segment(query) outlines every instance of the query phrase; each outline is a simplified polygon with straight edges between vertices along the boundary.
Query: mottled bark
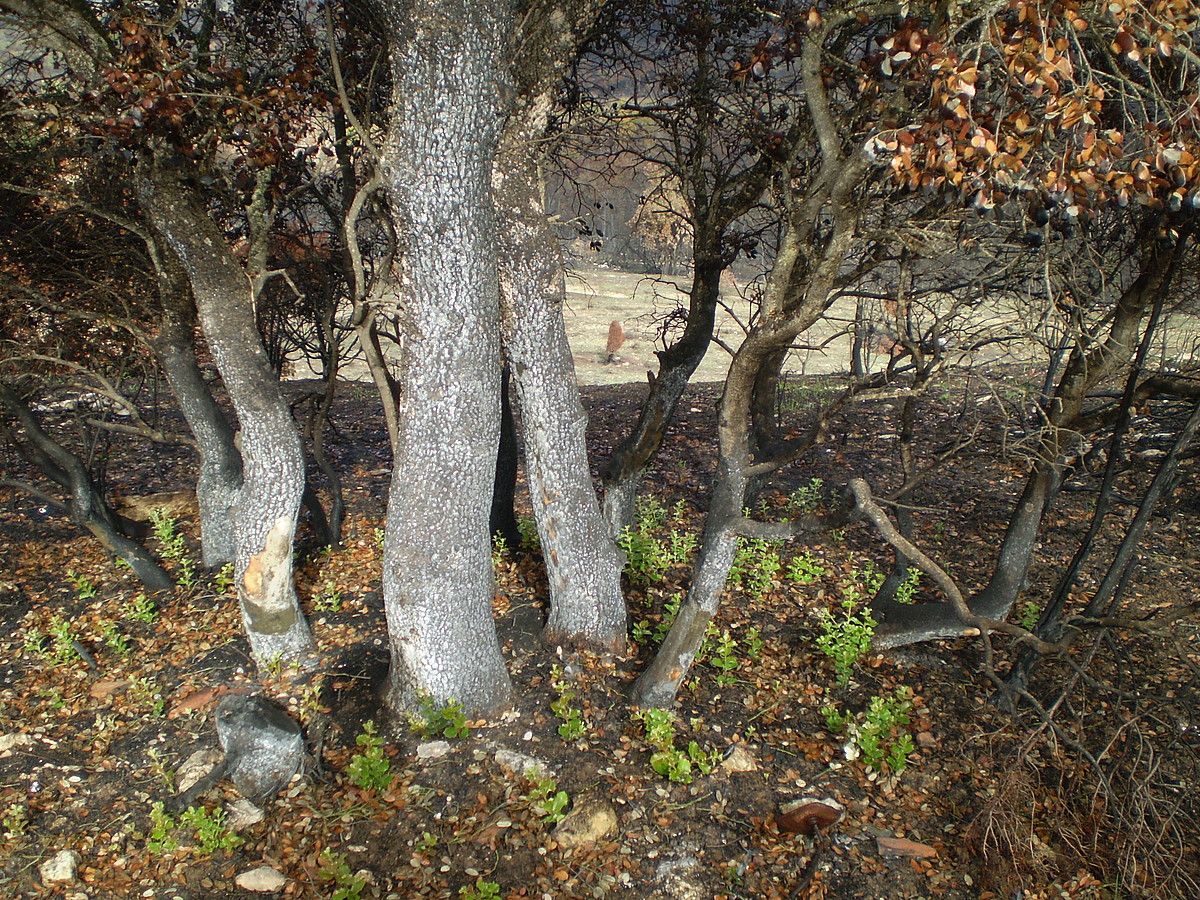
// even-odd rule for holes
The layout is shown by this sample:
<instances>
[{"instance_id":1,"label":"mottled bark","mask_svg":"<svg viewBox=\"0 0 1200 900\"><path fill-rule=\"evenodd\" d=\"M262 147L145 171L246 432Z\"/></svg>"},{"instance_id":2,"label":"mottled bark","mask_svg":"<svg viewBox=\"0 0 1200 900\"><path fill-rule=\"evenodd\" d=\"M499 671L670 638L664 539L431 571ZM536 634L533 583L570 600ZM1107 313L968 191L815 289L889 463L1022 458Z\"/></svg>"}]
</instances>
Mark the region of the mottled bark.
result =
<instances>
[{"instance_id":1,"label":"mottled bark","mask_svg":"<svg viewBox=\"0 0 1200 900\"><path fill-rule=\"evenodd\" d=\"M245 273L229 251L224 235L185 184L186 173L159 162L144 172L138 188L151 223L188 275L202 328L238 418L243 481L230 510L235 546L235 577L243 619L254 657L260 665L276 659L297 660L312 649L312 638L296 597L292 577L292 546L304 483L304 460L299 435L255 328L251 288Z\"/></svg>"},{"instance_id":2,"label":"mottled bark","mask_svg":"<svg viewBox=\"0 0 1200 900\"><path fill-rule=\"evenodd\" d=\"M511 121L527 127L509 128L495 167L494 192L499 219L502 318L505 349L513 371L521 411L527 476L550 586L550 610L545 636L552 642L578 642L613 650L623 648L626 638L626 616L620 581L623 557L603 520L590 472L586 442L586 415L581 404L563 313L566 295L564 271L556 238L546 219L538 167L528 142L541 134L540 122L514 117Z\"/></svg>"},{"instance_id":3,"label":"mottled bark","mask_svg":"<svg viewBox=\"0 0 1200 900\"><path fill-rule=\"evenodd\" d=\"M217 567L234 561L236 555L231 510L242 483L241 461L234 443L234 433L203 377L196 360L194 346L195 313L187 274L165 246L156 254L157 276L162 316L153 346L181 410L195 438L200 461L196 490L199 513L203 564L208 567Z\"/></svg>"},{"instance_id":4,"label":"mottled bark","mask_svg":"<svg viewBox=\"0 0 1200 900\"><path fill-rule=\"evenodd\" d=\"M375 5L387 30L395 101L380 171L404 242L400 282L408 330L400 382L403 404L390 493L384 553L383 590L392 654L387 702L394 708L410 707L419 693L441 702L456 698L473 715L491 712L509 701L511 689L492 618L493 577L488 522L499 430L499 303L496 267L496 226L489 193L492 160L500 129L501 61L510 27L506 5L472 0L381 0Z\"/></svg>"}]
</instances>

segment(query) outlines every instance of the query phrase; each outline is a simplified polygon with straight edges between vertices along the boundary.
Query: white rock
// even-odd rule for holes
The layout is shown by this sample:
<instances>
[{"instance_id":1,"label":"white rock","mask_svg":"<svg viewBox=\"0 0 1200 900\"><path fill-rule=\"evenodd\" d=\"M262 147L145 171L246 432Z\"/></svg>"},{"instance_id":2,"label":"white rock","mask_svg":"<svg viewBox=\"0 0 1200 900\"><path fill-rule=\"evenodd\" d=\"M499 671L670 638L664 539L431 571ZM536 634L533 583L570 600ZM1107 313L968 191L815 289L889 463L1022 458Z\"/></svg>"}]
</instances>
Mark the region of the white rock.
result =
<instances>
[{"instance_id":1,"label":"white rock","mask_svg":"<svg viewBox=\"0 0 1200 900\"><path fill-rule=\"evenodd\" d=\"M721 763L721 768L728 773L739 773L756 771L758 767L754 754L744 745L736 744Z\"/></svg>"},{"instance_id":2,"label":"white rock","mask_svg":"<svg viewBox=\"0 0 1200 900\"><path fill-rule=\"evenodd\" d=\"M504 748L496 750L495 759L496 763L507 768L520 775L525 775L535 770L552 774L553 770L546 762L535 757Z\"/></svg>"},{"instance_id":3,"label":"white rock","mask_svg":"<svg viewBox=\"0 0 1200 900\"><path fill-rule=\"evenodd\" d=\"M0 735L0 753L9 751L19 746L32 746L35 742L34 738L28 734L18 732Z\"/></svg>"},{"instance_id":4,"label":"white rock","mask_svg":"<svg viewBox=\"0 0 1200 900\"><path fill-rule=\"evenodd\" d=\"M416 751L418 759L435 759L444 756L450 752L450 744L446 741L440 740L421 743L418 747Z\"/></svg>"},{"instance_id":5,"label":"white rock","mask_svg":"<svg viewBox=\"0 0 1200 900\"><path fill-rule=\"evenodd\" d=\"M656 879L662 886L662 890L654 895L672 898L670 900L704 900L709 895L703 888L692 881L693 878L699 879L700 862L695 856L685 854L681 856L664 860L656 869Z\"/></svg>"},{"instance_id":6,"label":"white rock","mask_svg":"<svg viewBox=\"0 0 1200 900\"><path fill-rule=\"evenodd\" d=\"M614 808L608 802L592 800L580 803L555 827L554 836L559 845L568 849L599 841L617 829L618 821Z\"/></svg>"},{"instance_id":7,"label":"white rock","mask_svg":"<svg viewBox=\"0 0 1200 900\"><path fill-rule=\"evenodd\" d=\"M261 822L265 815L264 811L245 798L238 798L229 804L227 808L228 815L227 824L230 829L237 832Z\"/></svg>"},{"instance_id":8,"label":"white rock","mask_svg":"<svg viewBox=\"0 0 1200 900\"><path fill-rule=\"evenodd\" d=\"M223 755L220 751L211 748L195 751L176 770L177 792L182 793L189 789L211 772L220 761Z\"/></svg>"},{"instance_id":9,"label":"white rock","mask_svg":"<svg viewBox=\"0 0 1200 900\"><path fill-rule=\"evenodd\" d=\"M281 890L286 885L287 879L282 873L271 867L265 865L240 874L234 879L237 886L247 891L263 893L275 893Z\"/></svg>"},{"instance_id":10,"label":"white rock","mask_svg":"<svg viewBox=\"0 0 1200 900\"><path fill-rule=\"evenodd\" d=\"M79 853L73 850L62 850L41 864L39 868L39 873L43 882L47 884L61 882L72 882L76 880L76 871L81 858Z\"/></svg>"}]
</instances>

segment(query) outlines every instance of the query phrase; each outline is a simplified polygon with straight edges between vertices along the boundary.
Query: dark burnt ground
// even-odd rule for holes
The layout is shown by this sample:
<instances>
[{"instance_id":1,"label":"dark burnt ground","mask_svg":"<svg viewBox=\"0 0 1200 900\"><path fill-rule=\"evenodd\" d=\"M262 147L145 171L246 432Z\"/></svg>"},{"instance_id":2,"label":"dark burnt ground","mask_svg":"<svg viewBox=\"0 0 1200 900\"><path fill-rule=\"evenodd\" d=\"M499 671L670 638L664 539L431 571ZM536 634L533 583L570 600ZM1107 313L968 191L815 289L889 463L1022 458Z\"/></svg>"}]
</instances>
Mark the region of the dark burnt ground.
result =
<instances>
[{"instance_id":1,"label":"dark burnt ground","mask_svg":"<svg viewBox=\"0 0 1200 900\"><path fill-rule=\"evenodd\" d=\"M344 550L307 554L298 565L298 586L325 658L317 674L263 673L262 689L301 720L320 763L267 806L265 820L241 831L242 847L205 854L195 847L149 849L151 804L171 800L177 769L194 751L216 746L211 713L217 691L256 688L232 597L211 577L160 601L154 621L136 621L129 605L139 592L129 573L111 566L94 543L23 497L0 495L0 618L3 632L0 737L0 890L7 896L242 898L234 877L264 863L287 875L286 897L334 897L327 848L363 879L361 897L454 896L477 880L496 883L502 897L989 897L1109 896L1120 858L1140 852L1138 896L1186 896L1165 857L1196 877L1196 636L1195 618L1178 619L1168 641L1141 630L1195 600L1198 523L1194 468L1190 467L1145 541L1126 616L1153 618L1117 631L1112 646L1099 645L1074 697L1055 713L1063 733L1041 736L1015 761L1037 719L1024 712L1018 720L992 705L977 643L965 639L867 658L844 688L817 647L820 610L835 608L854 572L891 559L874 535L859 525L807 549L821 573L803 586L784 577L800 547L782 547L782 569L760 597L747 587L730 589L717 625L734 642L728 674L708 660L696 666L676 708L675 745L752 760L754 771L697 773L691 784L672 783L650 768L651 747L624 697L649 658L667 600L686 587L687 566L675 564L653 585L628 584L629 613L639 639L625 658L604 660L546 648L535 637L546 587L534 554L512 553L499 565L496 611L516 692L512 712L474 727L439 759L417 759L418 735L380 710L376 692L387 666L376 529L382 527L389 474L386 438L368 387L356 384L339 401L333 447L351 505ZM977 442L913 496L918 541L970 588L984 575L1025 471L982 387L961 385L922 404L921 429L933 449L980 424ZM895 414L886 401L860 405L831 430L836 438L761 492L764 513L779 516L794 488L864 474L882 495L896 481ZM657 538L697 531L713 471L717 386L692 387L647 484L667 512ZM821 708L857 712L903 685L913 691L910 732L919 745L899 778L847 759ZM531 796L535 785L496 759L500 749L538 758L577 811L611 803L618 825L599 842L567 850ZM179 490L191 479L191 456L116 443L108 478L122 496ZM1088 494L1069 491L1061 496L1031 577L1028 599L1040 603L1086 525ZM593 457L602 461L635 412L642 386L585 388ZM807 796L836 799L847 809L813 868L814 841L779 829L780 806ZM386 790L360 790L346 776L356 737L367 718L379 722L395 778ZM38 865L63 848L80 852L79 882L65 888L41 886ZM551 708L556 682L570 686L586 727L582 738L564 741ZM938 855L916 861L882 856L876 839L890 835L931 845ZM1170 424L1145 416L1136 422L1138 452L1154 452ZM64 623L95 660L96 672L53 640ZM1034 685L1040 696L1075 673L1063 664L1045 667ZM1152 467L1152 457L1138 457L1121 490L1133 497ZM226 781L197 801L211 811L237 799ZM1123 506L1096 553L1103 560L1133 511ZM815 401L799 390L792 400L798 428ZM1074 750L1100 751L1105 782ZM89 579L96 596L82 598L69 573ZM179 519L196 551L194 516ZM970 418L951 413L966 392ZM124 656L112 644L114 629L129 643Z\"/></svg>"}]
</instances>

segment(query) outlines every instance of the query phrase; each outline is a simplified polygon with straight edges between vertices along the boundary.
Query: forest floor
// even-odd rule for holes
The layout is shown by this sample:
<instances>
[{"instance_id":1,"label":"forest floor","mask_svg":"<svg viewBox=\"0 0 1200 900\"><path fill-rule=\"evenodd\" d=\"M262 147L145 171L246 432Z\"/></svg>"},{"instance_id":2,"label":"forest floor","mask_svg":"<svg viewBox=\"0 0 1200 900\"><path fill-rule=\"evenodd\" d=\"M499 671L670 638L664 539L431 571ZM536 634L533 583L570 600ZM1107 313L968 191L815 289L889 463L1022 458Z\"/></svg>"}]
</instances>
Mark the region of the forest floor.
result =
<instances>
[{"instance_id":1,"label":"forest floor","mask_svg":"<svg viewBox=\"0 0 1200 900\"><path fill-rule=\"evenodd\" d=\"M625 696L654 650L674 595L686 587L686 563L626 587L635 642L624 657L597 658L548 648L537 639L547 588L536 554L515 550L498 556L495 612L515 690L513 710L441 745L381 710L377 693L387 665L379 541L390 473L385 433L366 385L348 385L337 408L334 447L350 506L343 549L302 553L296 582L323 658L317 671L254 670L232 594L222 578L199 572L191 586L144 603L131 573L111 565L95 543L23 497L0 494L0 896L250 898L234 879L263 864L283 874L286 897L1008 898L1182 896L1198 869L1196 679L1200 651L1195 618L1179 618L1169 644L1132 626L1093 650L1086 680L1056 714L1060 733L1003 711L982 672L979 642L967 639L867 657L843 687L818 646L822 617L891 560L870 531L858 525L810 547L753 547L743 560L741 586L730 587L705 658L694 667L675 708L673 747L685 754L692 741L691 782L669 780L652 767L653 746ZM254 820L226 780L201 795L188 815L153 816L156 802L167 812L189 769L217 748L212 709L227 692L263 692L303 723L314 761ZM914 499L917 540L969 587L986 572L1025 471L983 414L983 434L967 455L936 475ZM644 533L686 558L713 474L716 385L692 387L646 484L657 505L643 508ZM884 488L894 477L895 436L887 403L860 409L793 479L765 486L761 511L781 515L789 502L822 503L822 487L858 473ZM1128 591L1130 619L1193 604L1200 552L1200 508L1190 472L1164 518L1155 518L1142 548L1142 565ZM109 472L112 490L123 497L187 489L195 465L186 449L146 451L118 440ZM850 759L825 707L862 719L875 697L912 706L880 735L884 747L901 745L894 765ZM1087 523L1088 496L1067 491L1051 519L1030 580L1029 601L1041 601ZM644 385L586 388L593 458L603 460L634 415ZM367 789L353 784L351 762L368 719L377 725L391 773ZM845 815L815 837L796 833L789 806L806 798L835 801ZM932 447L965 427L936 397L923 407L921 425ZM75 881L47 883L41 867L62 850L79 854ZM1072 675L1067 667L1045 665L1032 685L1039 697ZM192 554L197 553L194 512L185 505L174 516ZM1153 836L1128 826L1138 796L1158 802L1138 818ZM1075 750L1089 747L1102 764L1104 782ZM1156 424L1140 419L1134 430L1152 437ZM1120 531L1101 540L1100 558Z\"/></svg>"}]
</instances>

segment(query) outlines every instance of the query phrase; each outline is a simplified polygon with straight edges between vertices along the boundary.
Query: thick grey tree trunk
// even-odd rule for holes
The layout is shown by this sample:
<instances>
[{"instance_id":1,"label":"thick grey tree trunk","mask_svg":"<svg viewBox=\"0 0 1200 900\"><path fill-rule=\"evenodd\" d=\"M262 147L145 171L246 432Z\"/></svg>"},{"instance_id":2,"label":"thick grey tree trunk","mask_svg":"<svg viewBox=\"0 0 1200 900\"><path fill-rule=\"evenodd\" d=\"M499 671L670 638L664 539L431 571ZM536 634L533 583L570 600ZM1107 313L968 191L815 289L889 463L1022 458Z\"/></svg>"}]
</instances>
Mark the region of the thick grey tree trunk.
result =
<instances>
[{"instance_id":1,"label":"thick grey tree trunk","mask_svg":"<svg viewBox=\"0 0 1200 900\"><path fill-rule=\"evenodd\" d=\"M585 435L587 420L580 398L563 312L566 298L565 277L559 244L547 220L535 142L544 131L550 98L529 98L521 113L512 117L501 144L493 179L500 238L500 275L503 336L520 403L528 481L550 585L550 611L545 634L548 641L586 644L609 650L622 650L626 642L626 611L620 583L624 559L603 518L590 471Z\"/></svg>"},{"instance_id":2,"label":"thick grey tree trunk","mask_svg":"<svg viewBox=\"0 0 1200 900\"><path fill-rule=\"evenodd\" d=\"M254 656L260 666L276 659L298 660L313 649L312 638L295 594L292 576L292 545L305 481L303 452L294 421L261 344L254 322L251 287L244 271L230 253L223 233L184 184L185 173L157 164L140 182L142 200L153 226L186 271L204 332L239 421L243 483L230 509L235 549L235 576L243 620Z\"/></svg>"},{"instance_id":3,"label":"thick grey tree trunk","mask_svg":"<svg viewBox=\"0 0 1200 900\"><path fill-rule=\"evenodd\" d=\"M376 4L390 44L394 102L381 171L404 243L399 285L408 329L400 384L403 403L389 502L384 554L383 592L392 652L388 702L394 708L409 707L419 693L441 702L456 699L473 715L493 711L508 701L511 691L492 616L493 577L488 526L500 417L499 298L496 267L496 229L490 194L491 163L502 124L500 64L510 30L507 5L475 0L381 0Z\"/></svg>"},{"instance_id":4,"label":"thick grey tree trunk","mask_svg":"<svg viewBox=\"0 0 1200 900\"><path fill-rule=\"evenodd\" d=\"M163 311L159 331L153 346L182 412L195 438L200 461L196 490L199 512L203 563L206 567L215 568L234 561L236 553L231 511L242 484L241 461L234 443L234 433L203 377L195 356L194 339L195 313L187 276L168 248L162 247L157 252L158 286Z\"/></svg>"}]
</instances>

